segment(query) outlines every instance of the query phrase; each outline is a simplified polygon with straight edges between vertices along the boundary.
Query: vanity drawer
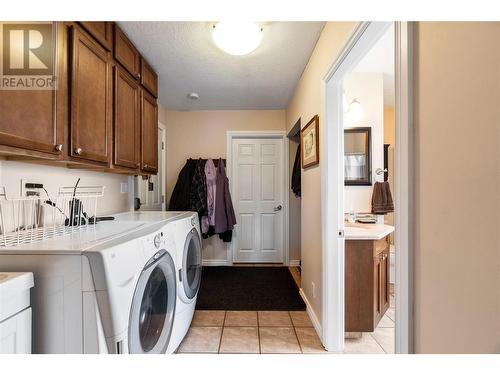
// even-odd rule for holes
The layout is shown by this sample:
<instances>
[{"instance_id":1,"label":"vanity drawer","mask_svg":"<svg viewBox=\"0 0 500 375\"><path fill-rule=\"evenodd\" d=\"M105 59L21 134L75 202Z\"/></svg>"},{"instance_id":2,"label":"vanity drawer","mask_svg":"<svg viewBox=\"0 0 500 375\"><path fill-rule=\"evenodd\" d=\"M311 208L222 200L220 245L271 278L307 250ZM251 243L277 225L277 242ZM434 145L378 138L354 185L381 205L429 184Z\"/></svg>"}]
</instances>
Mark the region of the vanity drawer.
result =
<instances>
[{"instance_id":1,"label":"vanity drawer","mask_svg":"<svg viewBox=\"0 0 500 375\"><path fill-rule=\"evenodd\" d=\"M387 240L387 236L382 239L373 241L373 252L374 256L376 256L389 248L389 244Z\"/></svg>"}]
</instances>

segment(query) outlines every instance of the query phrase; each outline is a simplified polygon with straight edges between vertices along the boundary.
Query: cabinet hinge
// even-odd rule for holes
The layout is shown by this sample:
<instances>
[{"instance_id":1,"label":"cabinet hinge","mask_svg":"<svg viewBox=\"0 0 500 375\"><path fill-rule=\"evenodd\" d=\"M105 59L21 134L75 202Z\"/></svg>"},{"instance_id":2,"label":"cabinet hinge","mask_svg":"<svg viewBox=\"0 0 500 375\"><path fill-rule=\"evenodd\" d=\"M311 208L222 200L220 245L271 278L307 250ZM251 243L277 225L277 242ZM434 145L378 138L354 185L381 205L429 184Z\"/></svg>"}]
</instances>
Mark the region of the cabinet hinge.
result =
<instances>
[{"instance_id":1,"label":"cabinet hinge","mask_svg":"<svg viewBox=\"0 0 500 375\"><path fill-rule=\"evenodd\" d=\"M163 194L161 197L161 203L164 203L165 201L165 197Z\"/></svg>"},{"instance_id":2,"label":"cabinet hinge","mask_svg":"<svg viewBox=\"0 0 500 375\"><path fill-rule=\"evenodd\" d=\"M161 145L161 149L164 150L164 143L162 140Z\"/></svg>"}]
</instances>

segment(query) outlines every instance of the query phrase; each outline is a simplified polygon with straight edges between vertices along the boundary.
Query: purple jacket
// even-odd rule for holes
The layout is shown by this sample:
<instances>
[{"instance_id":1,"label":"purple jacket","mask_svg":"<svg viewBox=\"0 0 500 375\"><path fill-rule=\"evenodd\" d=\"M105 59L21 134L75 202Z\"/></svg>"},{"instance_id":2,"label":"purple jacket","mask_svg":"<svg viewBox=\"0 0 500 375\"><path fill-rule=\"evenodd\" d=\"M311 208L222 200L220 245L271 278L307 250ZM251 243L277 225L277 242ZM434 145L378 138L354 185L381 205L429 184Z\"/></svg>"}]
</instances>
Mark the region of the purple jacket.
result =
<instances>
[{"instance_id":1,"label":"purple jacket","mask_svg":"<svg viewBox=\"0 0 500 375\"><path fill-rule=\"evenodd\" d=\"M219 159L217 170L216 188L215 211L215 233L220 234L233 229L236 223L236 219L229 189L229 181L227 177L222 159Z\"/></svg>"}]
</instances>

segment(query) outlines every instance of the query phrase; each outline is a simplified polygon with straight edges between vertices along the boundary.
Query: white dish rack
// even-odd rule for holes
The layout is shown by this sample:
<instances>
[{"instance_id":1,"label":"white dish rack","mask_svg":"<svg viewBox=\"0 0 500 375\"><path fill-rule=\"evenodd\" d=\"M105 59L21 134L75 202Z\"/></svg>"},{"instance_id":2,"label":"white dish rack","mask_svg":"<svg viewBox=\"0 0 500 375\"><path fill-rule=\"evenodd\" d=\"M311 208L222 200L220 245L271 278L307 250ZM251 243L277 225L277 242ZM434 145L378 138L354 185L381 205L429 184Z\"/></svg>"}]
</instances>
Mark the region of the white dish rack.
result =
<instances>
[{"instance_id":1,"label":"white dish rack","mask_svg":"<svg viewBox=\"0 0 500 375\"><path fill-rule=\"evenodd\" d=\"M97 215L98 200L104 195L104 186L83 186L81 187L60 187L56 197L51 199L45 191L39 191L39 195L24 197L11 197L6 194L5 187L0 187L0 247L10 247L22 244L28 244L46 239L53 238L95 227Z\"/></svg>"}]
</instances>

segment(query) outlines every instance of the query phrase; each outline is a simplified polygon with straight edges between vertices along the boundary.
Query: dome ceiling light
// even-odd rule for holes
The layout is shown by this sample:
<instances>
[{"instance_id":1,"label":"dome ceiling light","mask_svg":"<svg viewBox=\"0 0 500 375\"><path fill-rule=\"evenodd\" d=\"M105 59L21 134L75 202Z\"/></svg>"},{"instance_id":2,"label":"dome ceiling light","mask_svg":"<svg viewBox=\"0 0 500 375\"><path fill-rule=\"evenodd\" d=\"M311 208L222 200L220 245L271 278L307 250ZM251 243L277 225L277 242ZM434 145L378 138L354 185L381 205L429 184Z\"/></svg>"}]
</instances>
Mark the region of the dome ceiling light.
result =
<instances>
[{"instance_id":1,"label":"dome ceiling light","mask_svg":"<svg viewBox=\"0 0 500 375\"><path fill-rule=\"evenodd\" d=\"M256 49L260 44L262 40L262 28L254 22L219 22L213 26L212 33L212 37L214 42L220 49L229 54L239 56L248 54Z\"/></svg>"}]
</instances>

